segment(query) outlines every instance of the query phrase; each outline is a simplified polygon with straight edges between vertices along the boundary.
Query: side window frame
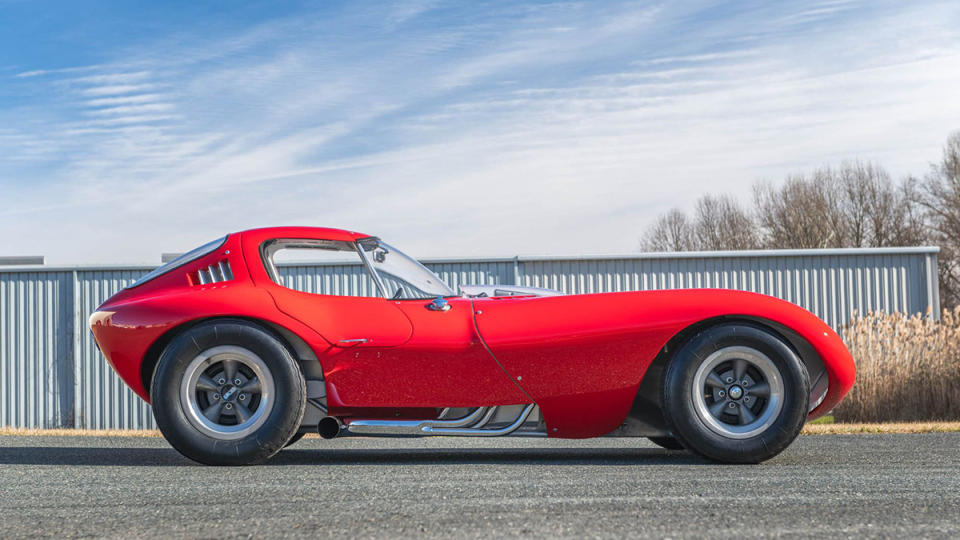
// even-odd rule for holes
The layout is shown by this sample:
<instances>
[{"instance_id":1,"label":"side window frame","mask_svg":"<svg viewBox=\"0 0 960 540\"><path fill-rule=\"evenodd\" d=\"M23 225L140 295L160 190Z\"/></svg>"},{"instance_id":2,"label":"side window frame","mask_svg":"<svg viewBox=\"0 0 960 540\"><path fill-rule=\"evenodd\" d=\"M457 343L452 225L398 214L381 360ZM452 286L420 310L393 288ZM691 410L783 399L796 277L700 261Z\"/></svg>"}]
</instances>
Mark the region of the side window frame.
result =
<instances>
[{"instance_id":1,"label":"side window frame","mask_svg":"<svg viewBox=\"0 0 960 540\"><path fill-rule=\"evenodd\" d=\"M301 248L306 249L322 249L321 244L336 244L349 245L354 253L358 255L361 263L379 292L379 296L354 296L358 298L386 298L386 289L379 275L373 267L369 259L358 242L339 241L314 238L273 238L261 243L259 251L262 265L272 283L277 286L299 292L324 296L342 296L349 297L353 295L324 295L320 293L310 293L291 288L286 286L280 276L273 258L276 252L285 249ZM337 250L347 252L349 250Z\"/></svg>"}]
</instances>

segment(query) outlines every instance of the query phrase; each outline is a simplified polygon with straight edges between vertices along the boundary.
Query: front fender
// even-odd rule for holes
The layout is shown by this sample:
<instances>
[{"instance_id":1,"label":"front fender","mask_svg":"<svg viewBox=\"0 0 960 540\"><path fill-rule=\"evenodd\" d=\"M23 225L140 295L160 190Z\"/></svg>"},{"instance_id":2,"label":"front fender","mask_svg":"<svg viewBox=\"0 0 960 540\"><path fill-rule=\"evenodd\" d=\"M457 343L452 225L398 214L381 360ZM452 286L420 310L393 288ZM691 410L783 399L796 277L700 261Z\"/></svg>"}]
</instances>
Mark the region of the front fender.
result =
<instances>
[{"instance_id":1,"label":"front fender","mask_svg":"<svg viewBox=\"0 0 960 540\"><path fill-rule=\"evenodd\" d=\"M706 320L727 317L737 317L770 321L788 328L808 342L824 364L829 380L829 388L822 402L810 415L816 416L836 405L852 386L855 375L853 361L838 335L811 313L791 303L768 296L741 291L698 289L576 295L539 298L475 299L477 325L483 339L502 366L540 406L550 435L558 437L591 437L605 434L619 427L627 417L638 389L650 365L667 343L685 329Z\"/></svg>"}]
</instances>

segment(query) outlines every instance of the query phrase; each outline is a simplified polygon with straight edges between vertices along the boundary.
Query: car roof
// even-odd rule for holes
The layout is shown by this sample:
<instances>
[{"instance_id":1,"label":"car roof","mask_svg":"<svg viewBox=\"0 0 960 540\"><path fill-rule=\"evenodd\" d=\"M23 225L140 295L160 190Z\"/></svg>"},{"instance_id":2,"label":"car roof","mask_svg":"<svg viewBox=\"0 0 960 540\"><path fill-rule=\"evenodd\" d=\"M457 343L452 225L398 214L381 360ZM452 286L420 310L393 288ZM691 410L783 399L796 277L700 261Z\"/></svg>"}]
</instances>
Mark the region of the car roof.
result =
<instances>
[{"instance_id":1,"label":"car roof","mask_svg":"<svg viewBox=\"0 0 960 540\"><path fill-rule=\"evenodd\" d=\"M366 234L354 231L332 228L297 226L281 226L279 227L274 227L251 229L239 232L240 235L254 237L261 239L284 238L305 238L352 242L364 238L369 238L371 235Z\"/></svg>"}]
</instances>

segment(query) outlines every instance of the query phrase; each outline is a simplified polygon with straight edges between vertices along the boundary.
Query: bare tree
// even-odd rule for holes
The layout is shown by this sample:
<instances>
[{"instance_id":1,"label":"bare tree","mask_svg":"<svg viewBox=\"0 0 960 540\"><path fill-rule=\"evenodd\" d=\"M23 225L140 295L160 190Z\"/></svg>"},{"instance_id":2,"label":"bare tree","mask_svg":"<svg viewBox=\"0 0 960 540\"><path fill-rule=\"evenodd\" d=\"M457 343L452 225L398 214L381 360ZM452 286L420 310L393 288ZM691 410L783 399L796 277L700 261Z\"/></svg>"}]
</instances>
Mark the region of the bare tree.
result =
<instances>
[{"instance_id":1,"label":"bare tree","mask_svg":"<svg viewBox=\"0 0 960 540\"><path fill-rule=\"evenodd\" d=\"M673 209L659 217L652 227L648 230L641 240L641 249L650 252L664 252L689 251L693 249L693 228L686 215L680 209Z\"/></svg>"},{"instance_id":2,"label":"bare tree","mask_svg":"<svg viewBox=\"0 0 960 540\"><path fill-rule=\"evenodd\" d=\"M693 249L710 251L717 250L737 250L756 249L760 247L759 235L753 220L750 216L733 197L725 195L721 196L706 195L699 199L696 207L693 228Z\"/></svg>"},{"instance_id":3,"label":"bare tree","mask_svg":"<svg viewBox=\"0 0 960 540\"><path fill-rule=\"evenodd\" d=\"M763 230L765 247L777 249L792 248L819 248L840 247L844 244L842 219L831 184L831 173L828 168L814 172L810 177L800 176L791 176L778 188L768 183L757 184L754 188L754 198L758 222Z\"/></svg>"},{"instance_id":4,"label":"bare tree","mask_svg":"<svg viewBox=\"0 0 960 540\"><path fill-rule=\"evenodd\" d=\"M904 246L925 244L932 241L941 247L939 261L941 300L944 307L960 306L960 131L949 137L941 159L921 182L911 177L897 184L883 168L873 163L845 162L836 170L825 166L806 175L789 176L782 184L759 183L754 186L754 210L745 210L730 196L704 196L698 201L692 219L677 208L660 217L643 237L642 247L650 251L737 250L756 248L826 248Z\"/></svg>"},{"instance_id":5,"label":"bare tree","mask_svg":"<svg viewBox=\"0 0 960 540\"><path fill-rule=\"evenodd\" d=\"M659 218L641 239L641 248L646 251L700 251L756 249L760 247L759 237L755 224L750 216L733 197L705 195L698 200L692 219L679 209L673 209Z\"/></svg>"},{"instance_id":6,"label":"bare tree","mask_svg":"<svg viewBox=\"0 0 960 540\"><path fill-rule=\"evenodd\" d=\"M916 204L916 184L909 179L899 186L895 185L886 171L874 164L858 162L844 162L839 169L822 168L807 176L792 176L779 188L764 183L755 187L755 199L759 221L763 229L766 246L773 248L812 248L877 247L903 245L915 245L925 240L926 233L923 223L923 217Z\"/></svg>"},{"instance_id":7,"label":"bare tree","mask_svg":"<svg viewBox=\"0 0 960 540\"><path fill-rule=\"evenodd\" d=\"M940 162L932 166L922 185L920 200L926 210L934 240L941 248L939 263L941 302L947 308L960 305L960 132L955 132L948 139L943 151L943 156Z\"/></svg>"}]
</instances>

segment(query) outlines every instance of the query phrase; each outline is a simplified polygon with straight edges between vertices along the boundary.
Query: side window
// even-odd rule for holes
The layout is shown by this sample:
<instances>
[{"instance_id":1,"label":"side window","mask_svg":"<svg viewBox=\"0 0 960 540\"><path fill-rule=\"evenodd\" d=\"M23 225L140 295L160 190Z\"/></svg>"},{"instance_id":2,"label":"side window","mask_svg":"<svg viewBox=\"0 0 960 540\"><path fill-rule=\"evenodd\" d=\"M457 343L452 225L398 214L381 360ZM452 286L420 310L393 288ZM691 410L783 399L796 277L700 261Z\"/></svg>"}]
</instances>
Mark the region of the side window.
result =
<instances>
[{"instance_id":1,"label":"side window","mask_svg":"<svg viewBox=\"0 0 960 540\"><path fill-rule=\"evenodd\" d=\"M268 273L276 283L287 288L302 292L325 295L371 297L382 297L368 270L362 261L353 243L335 241L315 240L282 239L265 242L261 249L264 264Z\"/></svg>"}]
</instances>

